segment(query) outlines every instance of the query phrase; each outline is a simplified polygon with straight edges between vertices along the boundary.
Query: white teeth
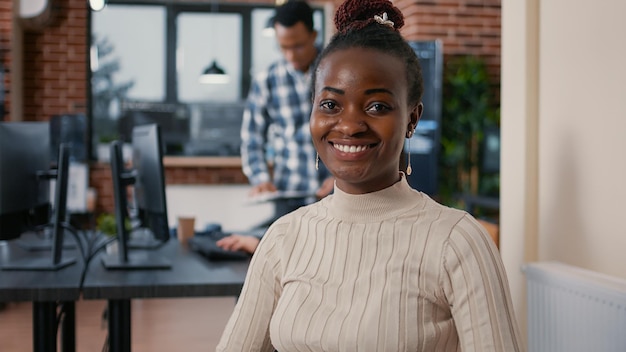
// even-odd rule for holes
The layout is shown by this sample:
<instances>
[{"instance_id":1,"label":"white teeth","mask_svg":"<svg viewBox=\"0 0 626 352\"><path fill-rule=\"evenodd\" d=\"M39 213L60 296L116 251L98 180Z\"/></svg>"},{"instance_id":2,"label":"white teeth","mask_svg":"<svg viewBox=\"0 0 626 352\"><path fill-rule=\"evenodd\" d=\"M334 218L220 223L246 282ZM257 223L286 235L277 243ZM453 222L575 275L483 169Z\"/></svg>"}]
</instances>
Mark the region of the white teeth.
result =
<instances>
[{"instance_id":1,"label":"white teeth","mask_svg":"<svg viewBox=\"0 0 626 352\"><path fill-rule=\"evenodd\" d=\"M334 144L334 147L339 150L343 152L350 153L355 153L363 151L367 149L369 147L366 145L357 146L351 145L352 146L344 145Z\"/></svg>"}]
</instances>

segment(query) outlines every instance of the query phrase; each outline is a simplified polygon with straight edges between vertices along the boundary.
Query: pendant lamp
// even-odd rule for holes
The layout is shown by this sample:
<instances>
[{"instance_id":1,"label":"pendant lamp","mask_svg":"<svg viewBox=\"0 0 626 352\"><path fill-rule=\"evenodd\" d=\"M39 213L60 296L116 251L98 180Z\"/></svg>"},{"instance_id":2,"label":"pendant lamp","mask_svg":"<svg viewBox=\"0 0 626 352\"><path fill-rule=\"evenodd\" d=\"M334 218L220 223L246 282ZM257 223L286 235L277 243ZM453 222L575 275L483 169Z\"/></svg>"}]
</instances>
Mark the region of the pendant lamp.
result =
<instances>
[{"instance_id":1,"label":"pendant lamp","mask_svg":"<svg viewBox=\"0 0 626 352\"><path fill-rule=\"evenodd\" d=\"M206 68L204 70L198 80L201 84L225 84L229 82L229 77L224 70L220 66L219 67L215 58L210 65ZM213 0L211 3L211 14L218 14L218 5L217 0Z\"/></svg>"},{"instance_id":2,"label":"pendant lamp","mask_svg":"<svg viewBox=\"0 0 626 352\"><path fill-rule=\"evenodd\" d=\"M89 4L90 7L92 11L99 11L103 10L106 5L107 0L88 0Z\"/></svg>"},{"instance_id":3,"label":"pendant lamp","mask_svg":"<svg viewBox=\"0 0 626 352\"><path fill-rule=\"evenodd\" d=\"M221 67L217 63L215 59L203 72L199 79L199 82L205 84L224 84L229 82L229 77Z\"/></svg>"}]
</instances>

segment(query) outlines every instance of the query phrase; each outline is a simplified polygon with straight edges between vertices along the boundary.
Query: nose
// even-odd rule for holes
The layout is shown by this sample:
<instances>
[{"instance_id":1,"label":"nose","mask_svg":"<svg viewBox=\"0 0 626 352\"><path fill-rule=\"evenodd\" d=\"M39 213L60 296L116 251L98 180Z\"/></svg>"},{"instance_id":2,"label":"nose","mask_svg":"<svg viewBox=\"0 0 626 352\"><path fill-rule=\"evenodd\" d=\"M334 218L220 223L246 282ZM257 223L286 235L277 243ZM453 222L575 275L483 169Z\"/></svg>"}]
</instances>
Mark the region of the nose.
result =
<instances>
[{"instance_id":1,"label":"nose","mask_svg":"<svg viewBox=\"0 0 626 352\"><path fill-rule=\"evenodd\" d=\"M356 109L346 109L337 123L336 128L341 131L344 135L353 136L363 132L367 131L368 127L365 119L362 113Z\"/></svg>"},{"instance_id":2,"label":"nose","mask_svg":"<svg viewBox=\"0 0 626 352\"><path fill-rule=\"evenodd\" d=\"M287 61L293 64L295 62L296 56L295 50L289 49L285 49L284 51L283 49L283 54L286 60Z\"/></svg>"}]
</instances>

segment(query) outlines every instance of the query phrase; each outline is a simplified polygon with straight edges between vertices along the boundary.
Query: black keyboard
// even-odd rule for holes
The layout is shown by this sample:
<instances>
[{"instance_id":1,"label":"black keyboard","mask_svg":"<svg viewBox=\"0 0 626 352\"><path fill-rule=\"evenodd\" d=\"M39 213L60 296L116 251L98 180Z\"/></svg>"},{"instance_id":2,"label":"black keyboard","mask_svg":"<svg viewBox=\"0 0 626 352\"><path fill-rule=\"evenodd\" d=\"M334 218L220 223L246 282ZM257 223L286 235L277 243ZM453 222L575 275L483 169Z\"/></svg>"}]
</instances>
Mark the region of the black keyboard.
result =
<instances>
[{"instance_id":1,"label":"black keyboard","mask_svg":"<svg viewBox=\"0 0 626 352\"><path fill-rule=\"evenodd\" d=\"M207 235L194 236L188 240L188 245L191 250L196 252L210 260L243 260L250 259L251 255L243 251L232 251L223 249L216 244L217 241L222 238L229 235L225 233L218 233L214 232Z\"/></svg>"}]
</instances>

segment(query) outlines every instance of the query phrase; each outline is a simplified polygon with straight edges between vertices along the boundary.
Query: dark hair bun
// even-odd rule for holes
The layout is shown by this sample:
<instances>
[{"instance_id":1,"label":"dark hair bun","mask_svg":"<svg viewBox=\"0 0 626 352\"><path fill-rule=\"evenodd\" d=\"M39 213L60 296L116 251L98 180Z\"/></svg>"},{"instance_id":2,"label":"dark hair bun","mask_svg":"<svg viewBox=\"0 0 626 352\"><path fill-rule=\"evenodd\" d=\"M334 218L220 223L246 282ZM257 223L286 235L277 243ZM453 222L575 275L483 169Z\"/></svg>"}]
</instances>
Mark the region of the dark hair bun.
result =
<instances>
[{"instance_id":1,"label":"dark hair bun","mask_svg":"<svg viewBox=\"0 0 626 352\"><path fill-rule=\"evenodd\" d=\"M335 26L339 32L345 32L349 30L360 29L375 21L374 16L382 17L385 12L389 21L393 22L393 28L398 31L404 24L404 19L401 11L388 0L346 0L338 8L335 15Z\"/></svg>"}]
</instances>

